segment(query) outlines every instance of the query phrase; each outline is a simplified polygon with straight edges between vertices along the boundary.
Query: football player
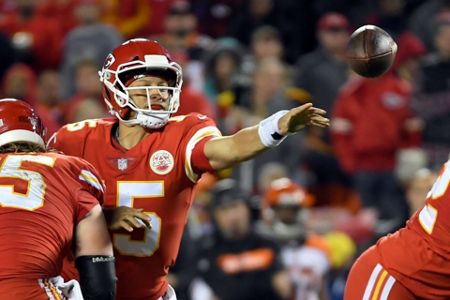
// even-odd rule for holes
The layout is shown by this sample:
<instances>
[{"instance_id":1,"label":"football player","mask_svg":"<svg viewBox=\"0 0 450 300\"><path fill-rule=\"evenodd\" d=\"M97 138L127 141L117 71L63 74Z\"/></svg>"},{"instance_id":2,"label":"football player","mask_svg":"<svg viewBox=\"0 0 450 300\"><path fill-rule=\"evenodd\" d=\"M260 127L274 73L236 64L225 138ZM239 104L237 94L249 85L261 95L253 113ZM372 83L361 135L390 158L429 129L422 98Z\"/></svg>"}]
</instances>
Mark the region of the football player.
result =
<instances>
[{"instance_id":1,"label":"football player","mask_svg":"<svg viewBox=\"0 0 450 300\"><path fill-rule=\"evenodd\" d=\"M404 300L423 299L443 300L450 299L450 220L448 216L450 212L450 191L449 187L450 175L450 161L447 161L442 168L436 181L427 195L425 205L414 213L407 223L405 227L392 234L383 237L373 246L361 255L352 267L346 285L344 296L346 300L361 299L378 299L389 300L400 299Z\"/></svg>"},{"instance_id":2,"label":"football player","mask_svg":"<svg viewBox=\"0 0 450 300\"><path fill-rule=\"evenodd\" d=\"M50 140L49 145L68 154L84 158L93 164L104 177L106 186L105 209L111 208L110 225L117 263L116 268L118 279L118 299L176 299L173 290L169 287L166 279L169 268L175 261L188 211L191 205L193 187L202 173L222 169L251 158L268 148L277 146L288 134L294 133L309 125L328 126L329 120L323 116L325 112L308 104L286 111L281 111L265 119L258 125L244 129L231 136L222 136L212 120L206 116L194 113L182 116L170 117L178 110L182 83L182 71L180 66L171 59L166 49L156 42L144 39L132 39L117 47L106 59L100 74L105 101L114 118L89 120L64 126Z\"/></svg>"},{"instance_id":3,"label":"football player","mask_svg":"<svg viewBox=\"0 0 450 300\"><path fill-rule=\"evenodd\" d=\"M114 266L113 250L100 204L103 196L103 187L95 169L82 159L46 151L44 140L45 130L40 119L29 104L23 101L14 99L0 99L0 239L0 298L4 300L81 299L98 299L111 300L115 298L116 280ZM73 281L65 283L59 275L64 256L72 247L72 239L75 252L75 263L80 275L81 285Z\"/></svg>"}]
</instances>

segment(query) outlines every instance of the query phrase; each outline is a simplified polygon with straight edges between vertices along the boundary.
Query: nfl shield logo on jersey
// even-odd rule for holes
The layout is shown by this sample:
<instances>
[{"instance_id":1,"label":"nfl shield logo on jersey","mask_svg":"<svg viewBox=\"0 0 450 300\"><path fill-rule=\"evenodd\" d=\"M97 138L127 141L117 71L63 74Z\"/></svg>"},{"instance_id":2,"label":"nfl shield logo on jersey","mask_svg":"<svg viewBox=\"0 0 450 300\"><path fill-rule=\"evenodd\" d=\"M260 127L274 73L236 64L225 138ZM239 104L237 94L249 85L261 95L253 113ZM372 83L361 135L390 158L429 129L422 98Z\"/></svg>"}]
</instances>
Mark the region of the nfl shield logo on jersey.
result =
<instances>
[{"instance_id":1,"label":"nfl shield logo on jersey","mask_svg":"<svg viewBox=\"0 0 450 300\"><path fill-rule=\"evenodd\" d=\"M128 167L128 159L124 158L121 158L117 160L117 166L120 171L123 171L127 169Z\"/></svg>"},{"instance_id":2,"label":"nfl shield logo on jersey","mask_svg":"<svg viewBox=\"0 0 450 300\"><path fill-rule=\"evenodd\" d=\"M152 171L159 175L163 175L167 174L172 170L174 165L174 161L173 157L171 153L165 150L159 150L152 154L149 161L150 167Z\"/></svg>"}]
</instances>

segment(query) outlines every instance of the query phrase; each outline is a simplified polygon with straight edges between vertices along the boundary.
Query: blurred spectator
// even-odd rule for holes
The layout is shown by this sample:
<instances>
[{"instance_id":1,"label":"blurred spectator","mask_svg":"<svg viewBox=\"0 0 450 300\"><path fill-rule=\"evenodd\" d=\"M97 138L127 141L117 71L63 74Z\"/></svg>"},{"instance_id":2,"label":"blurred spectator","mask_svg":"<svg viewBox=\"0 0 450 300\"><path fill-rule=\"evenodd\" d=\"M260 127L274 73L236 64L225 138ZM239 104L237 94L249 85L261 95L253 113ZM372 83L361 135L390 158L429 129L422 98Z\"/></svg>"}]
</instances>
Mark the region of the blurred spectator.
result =
<instances>
[{"instance_id":1,"label":"blurred spectator","mask_svg":"<svg viewBox=\"0 0 450 300\"><path fill-rule=\"evenodd\" d=\"M36 13L36 9L40 1L26 0L19 0L17 3L17 9L0 19L0 30L4 33L11 39L15 54L16 60L30 65L36 70L40 70L50 68L56 68L60 62L61 56L61 47L63 36L59 25L56 20L47 18Z\"/></svg>"},{"instance_id":2,"label":"blurred spectator","mask_svg":"<svg viewBox=\"0 0 450 300\"><path fill-rule=\"evenodd\" d=\"M405 0L378 0L378 7L373 14L369 16L366 23L376 25L382 28L390 34L395 39L402 33L406 30L407 24L407 18L405 10L406 2Z\"/></svg>"},{"instance_id":3,"label":"blurred spectator","mask_svg":"<svg viewBox=\"0 0 450 300\"><path fill-rule=\"evenodd\" d=\"M212 215L217 228L216 234L209 239L202 239L196 266L196 276L192 288L192 299L201 300L219 299L224 300L250 300L255 299L262 300L291 299L291 287L287 274L283 269L279 257L278 247L274 243L259 236L252 229L248 204L248 196L242 191L237 188L234 181L227 179L219 182L213 191Z\"/></svg>"},{"instance_id":4,"label":"blurred spectator","mask_svg":"<svg viewBox=\"0 0 450 300\"><path fill-rule=\"evenodd\" d=\"M348 67L345 56L347 44L350 36L350 24L346 17L337 13L327 13L320 18L317 26L317 35L319 42L319 47L314 51L300 58L296 66L296 72L293 85L305 91L304 99L298 100L312 100L316 106L330 112L339 90L347 80L348 76Z\"/></svg>"},{"instance_id":5,"label":"blurred spectator","mask_svg":"<svg viewBox=\"0 0 450 300\"><path fill-rule=\"evenodd\" d=\"M74 78L76 65L83 60L89 59L94 61L99 68L102 64L105 57L116 47L122 42L122 38L114 27L101 23L101 7L100 0L77 0L75 11L79 26L69 32L64 42L63 57L61 68L61 72L64 88L64 97L68 98L74 95L75 88L74 83Z\"/></svg>"},{"instance_id":6,"label":"blurred spectator","mask_svg":"<svg viewBox=\"0 0 450 300\"><path fill-rule=\"evenodd\" d=\"M187 78L189 78L192 88L198 91L202 91L204 83L203 63L209 52L215 46L215 41L209 37L199 32L197 26L198 20L189 1L182 0L175 0L171 6L164 20L164 33L152 37L157 40L167 48L172 55L179 55L177 54L187 55L187 61L184 67L184 72Z\"/></svg>"},{"instance_id":7,"label":"blurred spectator","mask_svg":"<svg viewBox=\"0 0 450 300\"><path fill-rule=\"evenodd\" d=\"M181 92L180 98L182 99L180 102L180 106L178 110L173 116L181 115L185 115L192 112L196 112L207 116L213 119L216 119L216 114L215 110L213 106L209 101L206 95L195 90L188 84L190 83L185 83Z\"/></svg>"},{"instance_id":8,"label":"blurred spectator","mask_svg":"<svg viewBox=\"0 0 450 300\"><path fill-rule=\"evenodd\" d=\"M38 111L45 111L58 127L55 130L64 124L63 115L63 103L65 102L63 97L62 86L59 73L53 70L47 70L40 73L38 78L37 101L36 106L38 107Z\"/></svg>"},{"instance_id":9,"label":"blurred spectator","mask_svg":"<svg viewBox=\"0 0 450 300\"><path fill-rule=\"evenodd\" d=\"M281 256L283 264L289 273L290 280L295 287L295 300L306 300L327 299L327 283L326 278L330 267L329 248L325 241L320 237L307 229L308 209L313 203L314 199L303 187L298 185L288 178L281 178L275 180L270 183L263 199L262 213L263 217L256 227L258 233L267 238L275 241L281 244Z\"/></svg>"},{"instance_id":10,"label":"blurred spectator","mask_svg":"<svg viewBox=\"0 0 450 300\"><path fill-rule=\"evenodd\" d=\"M77 4L78 0L43 0L38 7L36 13L43 17L47 19L52 19L56 21L64 36L78 24L74 11Z\"/></svg>"},{"instance_id":11,"label":"blurred spectator","mask_svg":"<svg viewBox=\"0 0 450 300\"><path fill-rule=\"evenodd\" d=\"M148 21L149 22L147 27L142 30L142 36L149 36L163 34L165 25L161 20L165 20L174 2L179 0L147 0L150 4L151 8L150 17Z\"/></svg>"},{"instance_id":12,"label":"blurred spectator","mask_svg":"<svg viewBox=\"0 0 450 300\"><path fill-rule=\"evenodd\" d=\"M416 84L417 89L414 99L414 108L417 113L425 122L425 128L423 134L423 146L427 153L431 168L437 167L448 160L450 149L450 113L450 12L439 15L436 20L436 24L434 36L436 51L426 56L421 67L421 77Z\"/></svg>"},{"instance_id":13,"label":"blurred spectator","mask_svg":"<svg viewBox=\"0 0 450 300\"><path fill-rule=\"evenodd\" d=\"M349 71L345 59L345 53L350 34L350 24L345 16L334 12L330 12L322 16L318 22L316 31L319 42L318 48L312 52L300 58L295 68L294 83L295 88L289 91L298 101L304 102L311 101L318 107L331 112L340 89L347 80ZM328 204L341 205L354 200L353 194L349 190L349 178L341 169L330 146L329 129L311 128L306 132L305 145L305 151L303 155L304 166L310 180L306 184L314 190L319 205Z\"/></svg>"},{"instance_id":14,"label":"blurred spectator","mask_svg":"<svg viewBox=\"0 0 450 300\"><path fill-rule=\"evenodd\" d=\"M165 27L164 34L155 38L160 42L172 53L180 52L187 53L190 60L202 60L206 54L214 45L214 41L207 36L199 33L197 26L198 21L191 5L188 1L182 0L174 1L164 21Z\"/></svg>"},{"instance_id":15,"label":"blurred spectator","mask_svg":"<svg viewBox=\"0 0 450 300\"><path fill-rule=\"evenodd\" d=\"M76 88L75 95L70 98L65 109L64 119L64 123L72 123L88 119L93 119L105 117L108 115L106 109L107 109L103 102L102 93L102 89L100 81L98 80L97 67L96 63L91 60L85 60L78 63L75 69L75 78Z\"/></svg>"},{"instance_id":16,"label":"blurred spectator","mask_svg":"<svg viewBox=\"0 0 450 300\"><path fill-rule=\"evenodd\" d=\"M268 162L262 166L258 176L258 183L257 194L263 195L270 186L270 183L275 180L285 177L288 177L288 171L286 166L280 163L274 162Z\"/></svg>"},{"instance_id":17,"label":"blurred spectator","mask_svg":"<svg viewBox=\"0 0 450 300\"><path fill-rule=\"evenodd\" d=\"M192 112L195 112L206 115L212 119L216 120L216 111L215 107L208 99L206 95L202 91L198 91L192 87L191 82L193 81L186 72L183 72L183 85L180 97L181 101L178 110L173 116L185 115ZM174 53L176 54L171 56L174 61L178 62L184 71L188 70L187 69L188 60L187 56L182 53Z\"/></svg>"},{"instance_id":18,"label":"blurred spectator","mask_svg":"<svg viewBox=\"0 0 450 300\"><path fill-rule=\"evenodd\" d=\"M413 178L418 170L422 169L427 167L428 163L427 157L425 151L420 148L407 148L409 149L404 149L397 152L396 164L395 171L395 175L401 184L406 188L408 187L409 183Z\"/></svg>"},{"instance_id":19,"label":"blurred spectator","mask_svg":"<svg viewBox=\"0 0 450 300\"><path fill-rule=\"evenodd\" d=\"M429 0L423 2L412 14L409 19L409 26L412 32L416 34L425 45L428 50L435 50L435 43L434 39L436 30L436 25L435 21L437 16L441 13L450 11L450 0Z\"/></svg>"},{"instance_id":20,"label":"blurred spectator","mask_svg":"<svg viewBox=\"0 0 450 300\"><path fill-rule=\"evenodd\" d=\"M52 133L59 129L59 125L52 118L47 111L38 106L36 101L37 93L37 80L35 72L28 66L24 64L13 64L6 72L2 84L2 98L11 98L22 99L30 104L35 108L36 108L42 120L47 129L46 136L46 140L50 137Z\"/></svg>"},{"instance_id":21,"label":"blurred spectator","mask_svg":"<svg viewBox=\"0 0 450 300\"><path fill-rule=\"evenodd\" d=\"M125 1L115 0L103 1L106 7L102 18L104 22L113 25L120 33L123 36L127 39L142 35L144 30L149 24L151 17L156 17L152 14L151 3L147 0L129 0Z\"/></svg>"},{"instance_id":22,"label":"blurred spectator","mask_svg":"<svg viewBox=\"0 0 450 300\"><path fill-rule=\"evenodd\" d=\"M245 57L242 61L242 71L248 78L252 77L255 70L256 65L261 61L265 59L275 59L282 60L284 50L279 31L275 28L270 26L263 26L258 28L252 33L251 40L251 50L250 54ZM249 81L251 79L245 78Z\"/></svg>"},{"instance_id":23,"label":"blurred spectator","mask_svg":"<svg viewBox=\"0 0 450 300\"><path fill-rule=\"evenodd\" d=\"M410 215L413 215L417 211L424 207L426 198L438 176L439 175L435 172L425 168L415 171L407 187L406 193L408 202Z\"/></svg>"},{"instance_id":24,"label":"blurred spectator","mask_svg":"<svg viewBox=\"0 0 450 300\"><path fill-rule=\"evenodd\" d=\"M243 45L248 46L250 45L250 38L255 29L263 25L270 25L276 28L279 28L279 20L274 8L275 6L275 1L271 0L250 0L248 1L243 1L239 9L240 13L231 21L229 35L238 39Z\"/></svg>"},{"instance_id":25,"label":"blurred spectator","mask_svg":"<svg viewBox=\"0 0 450 300\"><path fill-rule=\"evenodd\" d=\"M15 53L12 46L11 42L8 38L7 36L0 32L0 58L1 56L0 63L0 81L3 76L5 72L15 61Z\"/></svg>"},{"instance_id":26,"label":"blurred spectator","mask_svg":"<svg viewBox=\"0 0 450 300\"><path fill-rule=\"evenodd\" d=\"M240 74L240 66L242 62L240 48L232 42L226 43L218 43L217 47L210 55L206 61L205 68L205 81L204 90L210 101L212 103L216 104L222 116L226 114L227 109L231 107L239 101L241 89Z\"/></svg>"},{"instance_id":27,"label":"blurred spectator","mask_svg":"<svg viewBox=\"0 0 450 300\"><path fill-rule=\"evenodd\" d=\"M280 61L276 59L266 59L257 64L253 77L252 86L241 95L238 103L230 107L225 117L222 122L222 131L231 134L244 127L256 124L266 116L274 113L280 110L293 108L294 104L285 95L286 88L287 72L285 65ZM300 158L302 135L296 135L288 139L271 151L266 152L254 159L237 166L233 170L233 177L239 180L240 187L249 192L253 192L257 190L257 179L262 166L269 162L279 162L287 165L290 176L297 177L296 172L298 172Z\"/></svg>"},{"instance_id":28,"label":"blurred spectator","mask_svg":"<svg viewBox=\"0 0 450 300\"><path fill-rule=\"evenodd\" d=\"M24 64L18 63L13 65L7 70L3 79L1 93L2 91L2 98L10 98L23 99L32 105L34 105L36 101L36 86L37 82L36 75L34 71L28 66Z\"/></svg>"},{"instance_id":29,"label":"blurred spectator","mask_svg":"<svg viewBox=\"0 0 450 300\"><path fill-rule=\"evenodd\" d=\"M238 13L238 9L243 1L244 0L190 0L193 4L195 12L199 21L199 30L203 33L214 38L219 38L225 36L228 32L229 25L234 16Z\"/></svg>"},{"instance_id":30,"label":"blurred spectator","mask_svg":"<svg viewBox=\"0 0 450 300\"><path fill-rule=\"evenodd\" d=\"M403 32L398 38L397 42L399 46L395 58L391 71L395 72L397 76L404 80L412 85L414 85L419 75L420 71L420 59L426 54L426 50L422 42L415 35L410 32Z\"/></svg>"},{"instance_id":31,"label":"blurred spectator","mask_svg":"<svg viewBox=\"0 0 450 300\"><path fill-rule=\"evenodd\" d=\"M379 214L381 220L386 221L390 225L379 229L388 232L393 230L405 221L406 213L403 193L394 174L394 170L396 163L396 152L403 148L418 146L420 139L420 128L409 125L414 124L414 118L410 109L411 86L394 74L389 73L380 77L372 79L357 78L344 87L336 103L332 116L332 122L331 131L333 135L333 145L340 164L345 171L352 175L354 188L359 194L365 208L375 208Z\"/></svg>"}]
</instances>

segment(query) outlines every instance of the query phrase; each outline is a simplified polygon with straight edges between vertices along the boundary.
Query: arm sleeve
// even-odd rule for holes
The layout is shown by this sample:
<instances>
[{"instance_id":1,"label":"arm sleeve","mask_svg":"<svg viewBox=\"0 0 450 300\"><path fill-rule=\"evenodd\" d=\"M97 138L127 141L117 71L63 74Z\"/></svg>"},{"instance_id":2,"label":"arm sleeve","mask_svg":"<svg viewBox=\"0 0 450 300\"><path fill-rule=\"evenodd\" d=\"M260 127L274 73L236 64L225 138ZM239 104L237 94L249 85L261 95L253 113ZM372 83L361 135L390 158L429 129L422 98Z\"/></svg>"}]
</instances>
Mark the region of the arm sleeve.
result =
<instances>
[{"instance_id":1,"label":"arm sleeve","mask_svg":"<svg viewBox=\"0 0 450 300\"><path fill-rule=\"evenodd\" d=\"M78 179L80 187L76 194L76 221L77 223L83 219L90 211L96 204L103 204L104 185L100 177L97 172L90 164L87 163L83 166L82 166L78 173Z\"/></svg>"},{"instance_id":2,"label":"arm sleeve","mask_svg":"<svg viewBox=\"0 0 450 300\"><path fill-rule=\"evenodd\" d=\"M50 137L47 143L47 148L59 151L67 155L71 155L81 157L84 151L84 147L87 130L82 128L79 130L68 130L73 127L77 124L67 124L61 128Z\"/></svg>"},{"instance_id":3,"label":"arm sleeve","mask_svg":"<svg viewBox=\"0 0 450 300\"><path fill-rule=\"evenodd\" d=\"M201 117L200 121L189 130L185 153L185 171L187 176L191 181L196 182L201 174L208 171L214 171L204 153L204 146L206 142L214 137L220 137L221 133L215 125L214 121L204 116L198 115Z\"/></svg>"}]
</instances>

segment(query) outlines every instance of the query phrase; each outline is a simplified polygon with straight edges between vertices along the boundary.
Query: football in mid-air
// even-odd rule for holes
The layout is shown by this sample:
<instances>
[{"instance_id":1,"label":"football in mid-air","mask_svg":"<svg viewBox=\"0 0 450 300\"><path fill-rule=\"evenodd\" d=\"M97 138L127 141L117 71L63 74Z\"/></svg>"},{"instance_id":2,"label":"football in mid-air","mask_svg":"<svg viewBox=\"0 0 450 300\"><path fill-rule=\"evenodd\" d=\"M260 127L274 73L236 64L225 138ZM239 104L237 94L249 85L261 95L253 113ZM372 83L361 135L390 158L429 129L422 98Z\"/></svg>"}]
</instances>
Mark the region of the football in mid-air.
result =
<instances>
[{"instance_id":1,"label":"football in mid-air","mask_svg":"<svg viewBox=\"0 0 450 300\"><path fill-rule=\"evenodd\" d=\"M391 36L384 30L374 25L364 25L353 32L350 38L347 49L347 59L352 70L362 76L371 78L379 76L383 74L389 69L393 62L397 51L397 45Z\"/></svg>"}]
</instances>

